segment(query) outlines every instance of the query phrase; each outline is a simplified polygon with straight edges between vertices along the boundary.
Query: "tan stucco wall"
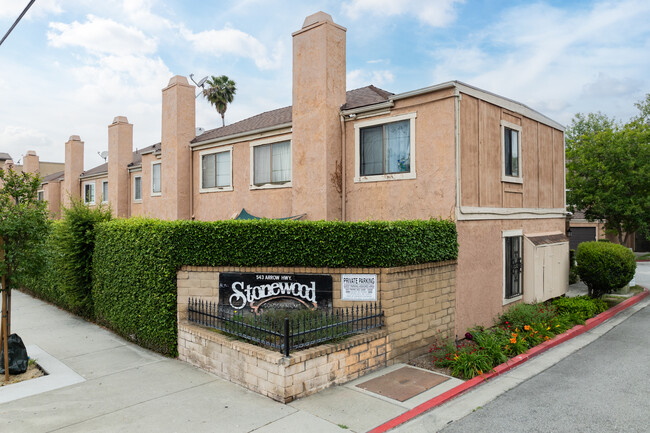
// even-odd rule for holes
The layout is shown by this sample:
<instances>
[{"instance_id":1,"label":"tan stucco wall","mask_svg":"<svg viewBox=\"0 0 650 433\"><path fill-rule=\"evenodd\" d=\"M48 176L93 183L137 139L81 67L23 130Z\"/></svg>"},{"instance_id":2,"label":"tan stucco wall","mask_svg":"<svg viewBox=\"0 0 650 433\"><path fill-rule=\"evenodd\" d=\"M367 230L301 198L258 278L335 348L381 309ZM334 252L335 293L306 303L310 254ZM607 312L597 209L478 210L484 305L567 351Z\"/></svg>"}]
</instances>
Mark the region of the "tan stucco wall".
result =
<instances>
[{"instance_id":1,"label":"tan stucco wall","mask_svg":"<svg viewBox=\"0 0 650 433\"><path fill-rule=\"evenodd\" d=\"M454 216L456 181L454 115L454 99L452 90L446 90L398 101L391 113L378 116L371 119L385 118L388 122L392 116L410 113L418 113L415 122L415 165L416 179L391 180L372 182L354 182L355 168L359 163L355 148L355 131L354 124L368 119L346 122L346 191L346 220L355 221L370 219L386 220L409 219L449 218Z\"/></svg>"},{"instance_id":2,"label":"tan stucco wall","mask_svg":"<svg viewBox=\"0 0 650 433\"><path fill-rule=\"evenodd\" d=\"M564 233L566 221L562 218L552 219L505 220L458 221L457 225L459 245L456 303L456 334L463 335L467 328L477 325L491 326L496 316L504 311L503 299L503 250L502 231L522 229L524 235L555 232Z\"/></svg>"},{"instance_id":3,"label":"tan stucco wall","mask_svg":"<svg viewBox=\"0 0 650 433\"><path fill-rule=\"evenodd\" d=\"M52 217L56 218L60 217L61 190L61 182L55 181L42 185L44 200L48 202L47 208L50 213Z\"/></svg>"},{"instance_id":4,"label":"tan stucco wall","mask_svg":"<svg viewBox=\"0 0 650 433\"><path fill-rule=\"evenodd\" d=\"M200 192L201 182L201 164L200 151L193 151L193 200L194 219L209 221L230 219L243 208L256 216L272 218L279 218L292 216L292 187L261 189L250 189L251 177L250 160L251 154L250 141L244 141L233 144L232 157L232 173L233 191ZM293 168L297 164L293 163Z\"/></svg>"},{"instance_id":5,"label":"tan stucco wall","mask_svg":"<svg viewBox=\"0 0 650 433\"><path fill-rule=\"evenodd\" d=\"M462 93L460 104L461 146L461 202L462 206L483 207L534 208L564 208L564 141L563 132L519 114ZM501 141L501 120L521 126L521 171L523 183L502 182L502 169L503 151Z\"/></svg>"},{"instance_id":6,"label":"tan stucco wall","mask_svg":"<svg viewBox=\"0 0 650 433\"><path fill-rule=\"evenodd\" d=\"M108 168L109 187L108 200L110 203L113 216L122 217L129 217L129 180L128 165L132 160L133 136L133 125L129 123L125 116L116 116L112 124L108 126L108 147L109 151Z\"/></svg>"},{"instance_id":7,"label":"tan stucco wall","mask_svg":"<svg viewBox=\"0 0 650 433\"><path fill-rule=\"evenodd\" d=\"M339 117L339 107L346 102L346 29L333 22L330 16L321 12L307 18L302 29L293 34L293 92L292 119L293 133L292 148L293 170L292 174L293 214L306 214L307 219L314 220L340 218L341 202L336 180L331 178L341 161L341 132Z\"/></svg>"}]
</instances>

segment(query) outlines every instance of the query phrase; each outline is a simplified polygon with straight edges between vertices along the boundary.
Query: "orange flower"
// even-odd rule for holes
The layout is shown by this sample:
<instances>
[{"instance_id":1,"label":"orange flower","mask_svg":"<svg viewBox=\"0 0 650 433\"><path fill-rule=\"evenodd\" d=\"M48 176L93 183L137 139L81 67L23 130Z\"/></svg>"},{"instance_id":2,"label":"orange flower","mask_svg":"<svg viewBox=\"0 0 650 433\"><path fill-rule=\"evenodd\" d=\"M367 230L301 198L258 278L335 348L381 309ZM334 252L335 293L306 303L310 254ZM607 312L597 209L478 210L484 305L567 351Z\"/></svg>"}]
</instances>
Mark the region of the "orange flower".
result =
<instances>
[{"instance_id":1,"label":"orange flower","mask_svg":"<svg viewBox=\"0 0 650 433\"><path fill-rule=\"evenodd\" d=\"M529 325L525 325L524 328L527 332L528 331L530 330L530 326Z\"/></svg>"},{"instance_id":2,"label":"orange flower","mask_svg":"<svg viewBox=\"0 0 650 433\"><path fill-rule=\"evenodd\" d=\"M510 342L513 344L517 343L516 342L516 337L512 338L511 337Z\"/></svg>"}]
</instances>

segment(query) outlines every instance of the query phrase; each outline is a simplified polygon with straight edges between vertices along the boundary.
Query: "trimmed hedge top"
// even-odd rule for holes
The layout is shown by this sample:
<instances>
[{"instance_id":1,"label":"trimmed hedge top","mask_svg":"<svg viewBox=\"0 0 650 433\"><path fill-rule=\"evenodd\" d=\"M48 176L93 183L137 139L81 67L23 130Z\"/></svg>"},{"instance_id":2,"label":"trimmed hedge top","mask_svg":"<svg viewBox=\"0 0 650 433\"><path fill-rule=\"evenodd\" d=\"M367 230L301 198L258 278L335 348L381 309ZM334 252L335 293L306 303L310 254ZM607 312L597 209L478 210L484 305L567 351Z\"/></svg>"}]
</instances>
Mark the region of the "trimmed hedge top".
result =
<instances>
[{"instance_id":1,"label":"trimmed hedge top","mask_svg":"<svg viewBox=\"0 0 650 433\"><path fill-rule=\"evenodd\" d=\"M144 237L154 237L160 240L158 247L174 250L171 258L176 266L188 265L207 266L295 266L318 267L390 267L457 259L458 249L456 228L454 222L441 220L429 220L348 222L328 221L281 221L275 220L199 222L195 221L166 221L137 218L110 221L100 226L99 239L103 241L130 238L129 232L137 232Z\"/></svg>"}]
</instances>

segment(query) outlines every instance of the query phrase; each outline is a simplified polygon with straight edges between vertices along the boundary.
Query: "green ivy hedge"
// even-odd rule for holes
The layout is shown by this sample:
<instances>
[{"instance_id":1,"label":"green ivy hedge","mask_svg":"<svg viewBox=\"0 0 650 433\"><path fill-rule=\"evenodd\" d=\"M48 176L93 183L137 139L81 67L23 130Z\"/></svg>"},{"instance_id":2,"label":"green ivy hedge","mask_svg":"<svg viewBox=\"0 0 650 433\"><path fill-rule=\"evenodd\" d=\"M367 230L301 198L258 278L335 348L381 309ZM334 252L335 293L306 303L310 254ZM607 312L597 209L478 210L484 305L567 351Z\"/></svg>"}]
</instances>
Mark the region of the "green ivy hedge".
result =
<instances>
[{"instance_id":1,"label":"green ivy hedge","mask_svg":"<svg viewBox=\"0 0 650 433\"><path fill-rule=\"evenodd\" d=\"M92 296L97 320L124 336L144 346L171 356L176 356L176 272L181 265L214 266L294 266L317 267L389 267L457 259L458 252L457 235L454 222L441 220L384 222L288 221L269 220L200 222L192 221L165 221L137 218L115 220L97 225L93 264L93 285Z\"/></svg>"}]
</instances>

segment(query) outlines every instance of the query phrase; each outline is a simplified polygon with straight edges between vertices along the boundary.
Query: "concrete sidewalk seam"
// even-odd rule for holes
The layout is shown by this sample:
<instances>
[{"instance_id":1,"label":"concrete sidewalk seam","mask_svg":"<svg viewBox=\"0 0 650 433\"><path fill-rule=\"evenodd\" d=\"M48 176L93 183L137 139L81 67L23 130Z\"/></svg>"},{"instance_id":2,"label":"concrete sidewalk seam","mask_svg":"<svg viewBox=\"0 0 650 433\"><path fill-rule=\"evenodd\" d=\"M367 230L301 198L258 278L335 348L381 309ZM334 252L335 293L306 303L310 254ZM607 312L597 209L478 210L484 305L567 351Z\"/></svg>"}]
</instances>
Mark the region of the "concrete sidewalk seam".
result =
<instances>
[{"instance_id":1,"label":"concrete sidewalk seam","mask_svg":"<svg viewBox=\"0 0 650 433\"><path fill-rule=\"evenodd\" d=\"M456 387L436 397L369 431L368 433L382 433L401 425L422 414L449 401L497 376L507 372L529 360L567 341L579 336L614 317L621 312L631 307L650 295L649 289L644 287L644 291L626 300L604 312L586 321L585 325L578 325L546 342L532 348L525 353L514 357L504 363L497 366L489 373L484 375L475 377Z\"/></svg>"}]
</instances>

